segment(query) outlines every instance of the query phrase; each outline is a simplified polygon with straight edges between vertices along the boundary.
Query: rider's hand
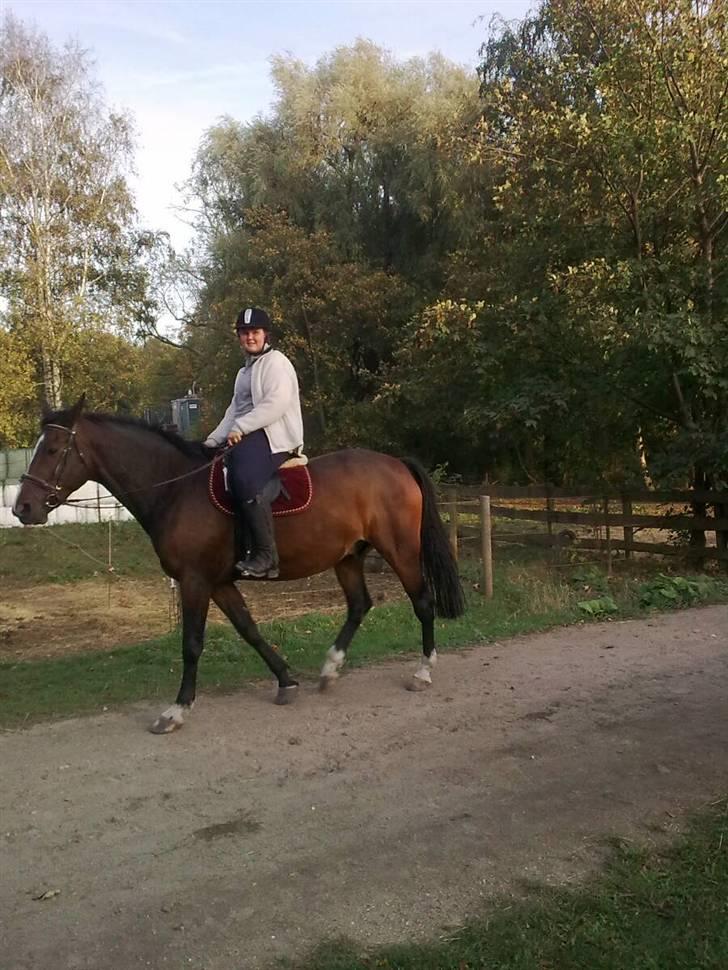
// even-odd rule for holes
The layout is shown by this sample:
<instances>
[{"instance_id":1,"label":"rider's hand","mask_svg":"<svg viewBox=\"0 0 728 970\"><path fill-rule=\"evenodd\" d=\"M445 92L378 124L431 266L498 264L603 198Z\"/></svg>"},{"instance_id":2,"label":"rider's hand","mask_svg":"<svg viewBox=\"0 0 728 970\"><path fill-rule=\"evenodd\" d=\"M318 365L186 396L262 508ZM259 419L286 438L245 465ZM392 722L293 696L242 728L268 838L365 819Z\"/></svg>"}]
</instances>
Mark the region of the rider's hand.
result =
<instances>
[{"instance_id":1,"label":"rider's hand","mask_svg":"<svg viewBox=\"0 0 728 970\"><path fill-rule=\"evenodd\" d=\"M239 431L231 431L227 437L227 442L228 446L233 446L239 443L243 439L243 434Z\"/></svg>"}]
</instances>

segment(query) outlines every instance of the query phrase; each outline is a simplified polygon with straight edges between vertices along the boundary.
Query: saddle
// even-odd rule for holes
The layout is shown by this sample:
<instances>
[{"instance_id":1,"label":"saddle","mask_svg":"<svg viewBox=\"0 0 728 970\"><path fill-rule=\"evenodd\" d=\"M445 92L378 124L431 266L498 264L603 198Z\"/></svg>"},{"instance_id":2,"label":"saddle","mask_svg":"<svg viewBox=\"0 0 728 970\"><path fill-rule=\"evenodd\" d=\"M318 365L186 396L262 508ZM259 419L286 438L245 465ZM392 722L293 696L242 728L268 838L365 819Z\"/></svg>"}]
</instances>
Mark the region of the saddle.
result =
<instances>
[{"instance_id":1,"label":"saddle","mask_svg":"<svg viewBox=\"0 0 728 970\"><path fill-rule=\"evenodd\" d=\"M305 511L311 503L313 495L313 487L310 473L307 466L308 460L305 456L290 459L284 463L263 490L265 497L271 502L273 515L277 517L294 515ZM217 461L211 466L208 485L208 492L211 502L218 510L231 517L235 517L235 503L232 495L227 487L226 474L222 461Z\"/></svg>"}]
</instances>

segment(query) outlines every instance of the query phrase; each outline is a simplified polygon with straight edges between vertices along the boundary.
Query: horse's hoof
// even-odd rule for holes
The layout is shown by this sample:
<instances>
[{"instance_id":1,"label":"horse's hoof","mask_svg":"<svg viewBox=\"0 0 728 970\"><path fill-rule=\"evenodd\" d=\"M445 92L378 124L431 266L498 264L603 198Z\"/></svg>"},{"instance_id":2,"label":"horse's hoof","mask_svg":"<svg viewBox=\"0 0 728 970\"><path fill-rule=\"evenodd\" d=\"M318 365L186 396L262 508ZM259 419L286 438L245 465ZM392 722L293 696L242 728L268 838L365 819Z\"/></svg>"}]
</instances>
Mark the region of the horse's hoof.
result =
<instances>
[{"instance_id":1,"label":"horse's hoof","mask_svg":"<svg viewBox=\"0 0 728 970\"><path fill-rule=\"evenodd\" d=\"M162 715L150 726L149 731L154 734L159 735L172 733L174 731L180 729L184 723L173 718Z\"/></svg>"},{"instance_id":2,"label":"horse's hoof","mask_svg":"<svg viewBox=\"0 0 728 970\"><path fill-rule=\"evenodd\" d=\"M283 706L291 703L295 700L298 689L298 684L293 684L283 687L279 687L274 701L275 704Z\"/></svg>"},{"instance_id":3,"label":"horse's hoof","mask_svg":"<svg viewBox=\"0 0 728 970\"><path fill-rule=\"evenodd\" d=\"M427 690L432 686L431 681L427 681L421 678L413 676L407 685L406 684L408 690L414 692L419 692Z\"/></svg>"},{"instance_id":4,"label":"horse's hoof","mask_svg":"<svg viewBox=\"0 0 728 970\"><path fill-rule=\"evenodd\" d=\"M325 691L331 689L339 678L341 670L345 662L346 654L344 650L338 649L335 644L327 651L326 660L321 670L319 682L319 691Z\"/></svg>"}]
</instances>

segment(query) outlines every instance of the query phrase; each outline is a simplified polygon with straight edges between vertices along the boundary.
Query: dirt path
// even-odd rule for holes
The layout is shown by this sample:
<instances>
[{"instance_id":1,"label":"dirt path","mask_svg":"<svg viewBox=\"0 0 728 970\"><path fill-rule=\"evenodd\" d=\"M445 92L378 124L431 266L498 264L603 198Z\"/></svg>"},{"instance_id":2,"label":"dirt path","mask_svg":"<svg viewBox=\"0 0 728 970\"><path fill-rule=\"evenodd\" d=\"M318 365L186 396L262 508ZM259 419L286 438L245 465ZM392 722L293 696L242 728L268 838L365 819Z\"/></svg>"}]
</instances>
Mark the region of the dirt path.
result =
<instances>
[{"instance_id":1,"label":"dirt path","mask_svg":"<svg viewBox=\"0 0 728 970\"><path fill-rule=\"evenodd\" d=\"M401 687L413 664L392 663L348 674L332 695L319 696L310 685L292 708L274 708L269 686L202 701L191 722L179 734L156 739L143 731L154 711L145 706L106 716L46 725L0 737L0 951L3 970L130 970L137 967L230 970L265 967L280 953L299 953L328 934L345 934L370 943L432 935L477 908L482 898L515 886L524 877L560 881L578 878L596 864L607 834L651 840L658 829L673 830L687 811L728 790L725 748L728 687L728 609L715 607L638 621L568 629L442 656L431 692L411 695Z\"/></svg>"}]
</instances>

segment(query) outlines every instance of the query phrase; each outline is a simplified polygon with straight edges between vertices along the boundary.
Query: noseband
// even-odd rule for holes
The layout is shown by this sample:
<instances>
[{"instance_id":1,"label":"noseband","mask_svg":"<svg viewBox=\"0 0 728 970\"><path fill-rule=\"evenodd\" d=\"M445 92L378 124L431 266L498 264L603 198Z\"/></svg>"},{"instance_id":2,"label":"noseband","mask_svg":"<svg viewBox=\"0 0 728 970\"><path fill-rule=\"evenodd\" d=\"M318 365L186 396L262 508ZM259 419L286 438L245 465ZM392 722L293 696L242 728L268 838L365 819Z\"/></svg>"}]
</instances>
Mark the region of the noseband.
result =
<instances>
[{"instance_id":1,"label":"noseband","mask_svg":"<svg viewBox=\"0 0 728 970\"><path fill-rule=\"evenodd\" d=\"M77 443L75 425L71 428L56 424L49 423L43 427L64 431L68 436L67 443L60 456L54 472L55 483L53 484L26 472L21 475L19 481L27 481L41 488L46 491L45 505L48 510L53 510L63 503L58 494L64 489L61 480L70 452L75 449L83 465L88 469L84 456Z\"/></svg>"}]
</instances>

